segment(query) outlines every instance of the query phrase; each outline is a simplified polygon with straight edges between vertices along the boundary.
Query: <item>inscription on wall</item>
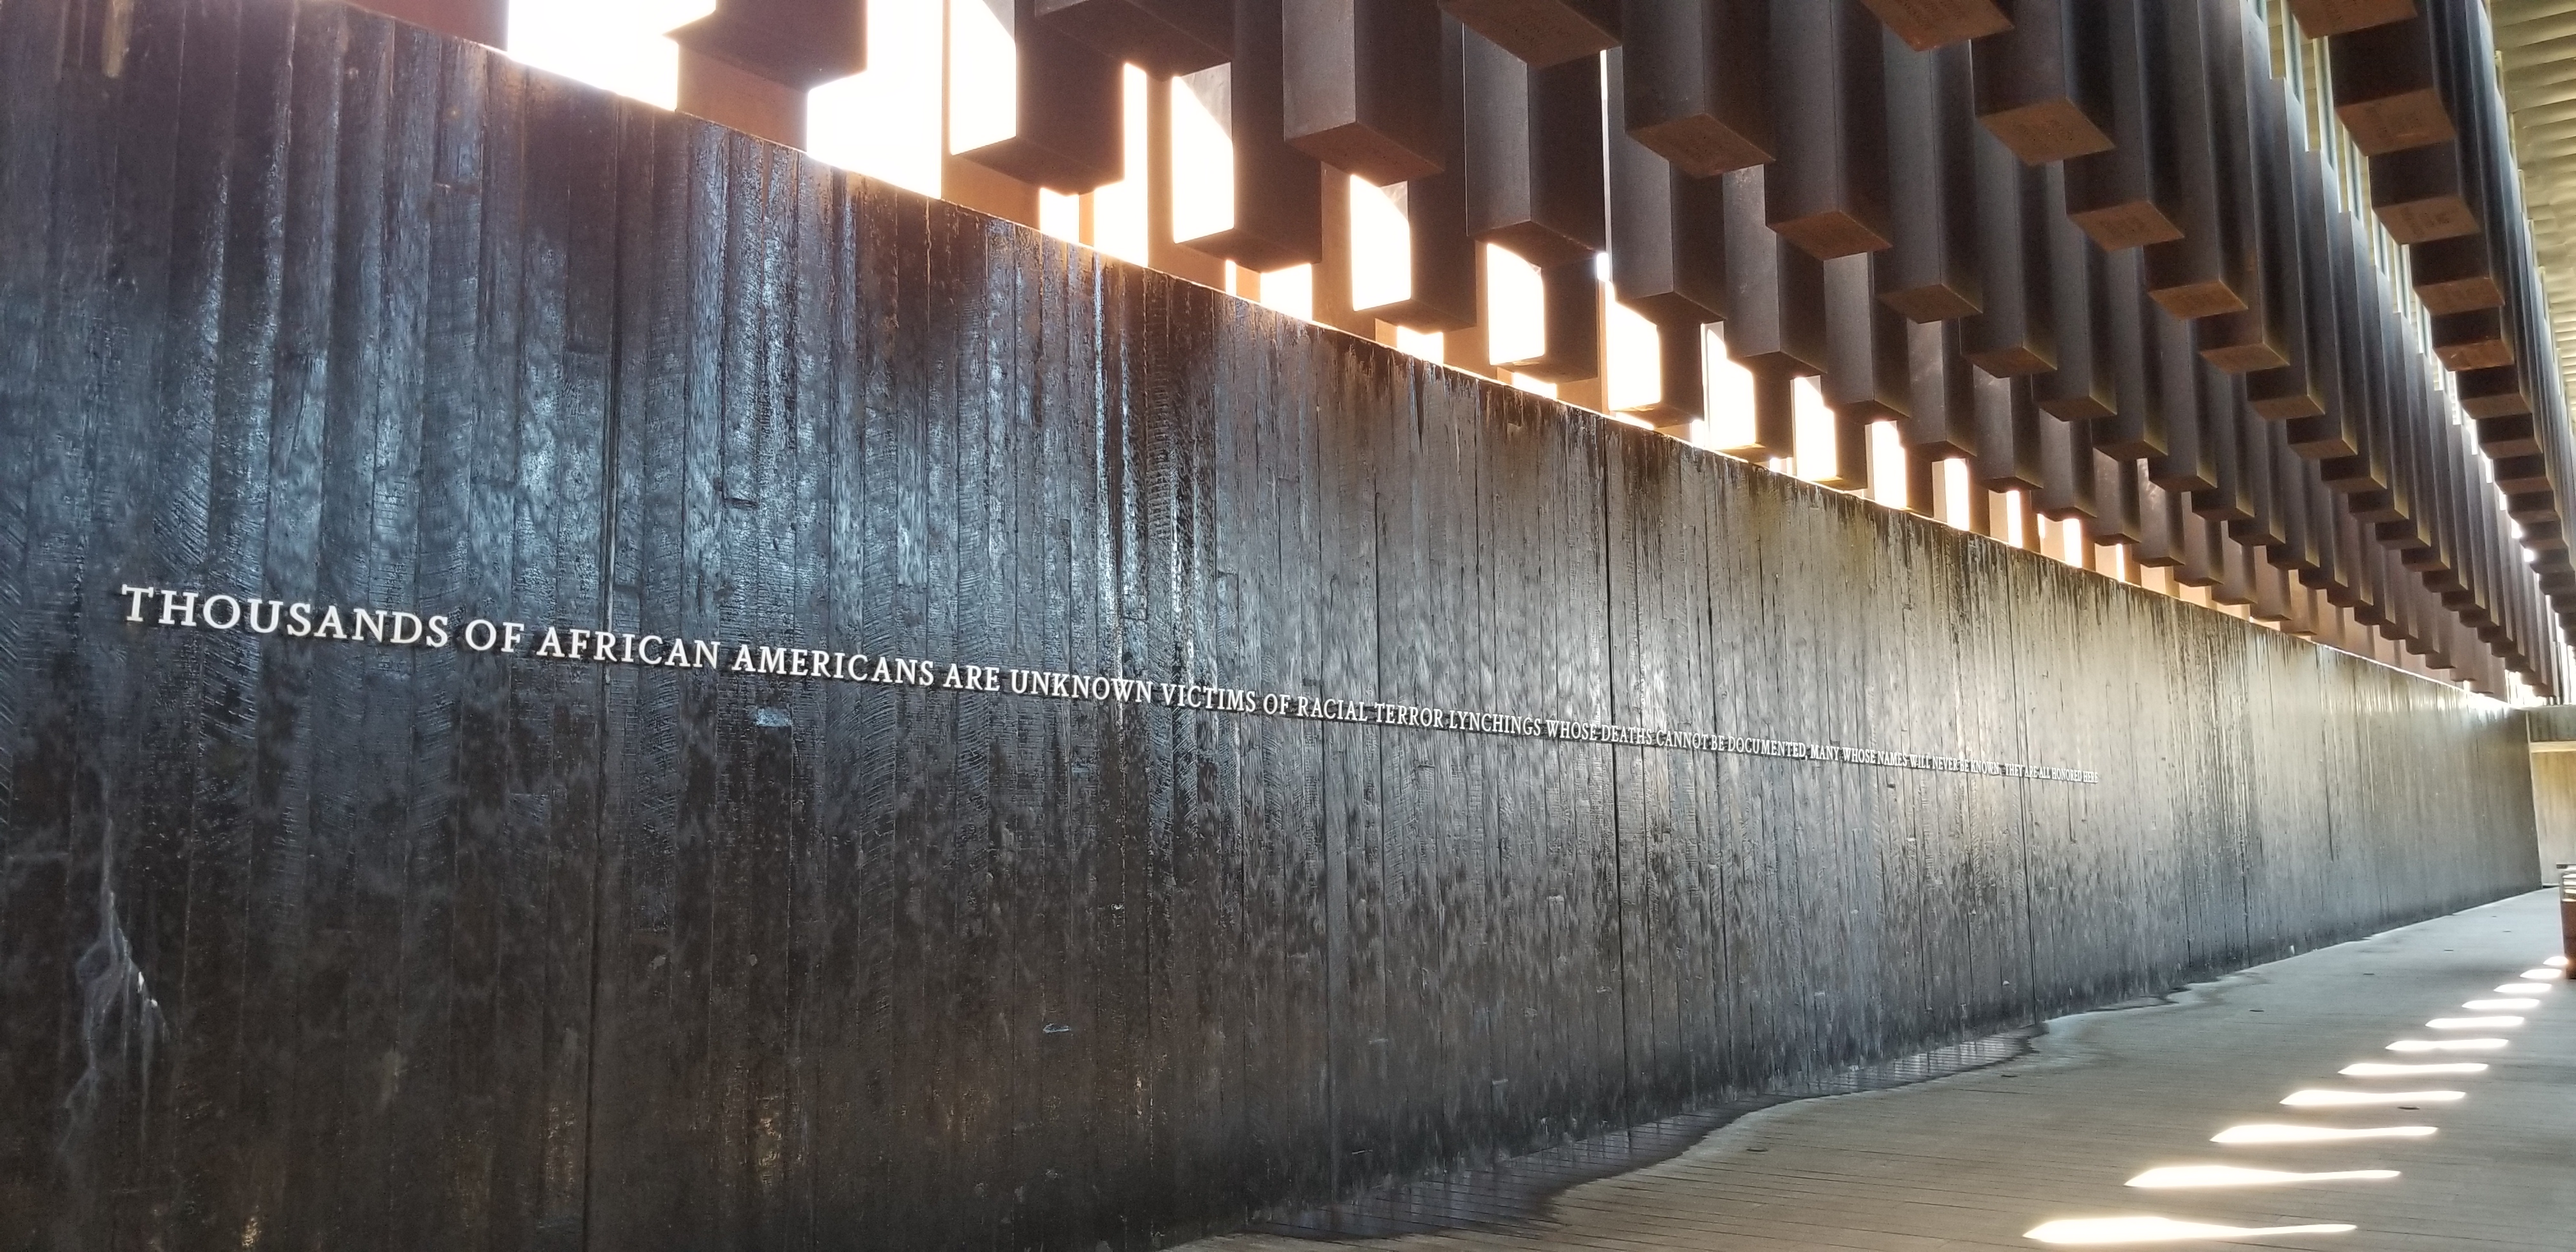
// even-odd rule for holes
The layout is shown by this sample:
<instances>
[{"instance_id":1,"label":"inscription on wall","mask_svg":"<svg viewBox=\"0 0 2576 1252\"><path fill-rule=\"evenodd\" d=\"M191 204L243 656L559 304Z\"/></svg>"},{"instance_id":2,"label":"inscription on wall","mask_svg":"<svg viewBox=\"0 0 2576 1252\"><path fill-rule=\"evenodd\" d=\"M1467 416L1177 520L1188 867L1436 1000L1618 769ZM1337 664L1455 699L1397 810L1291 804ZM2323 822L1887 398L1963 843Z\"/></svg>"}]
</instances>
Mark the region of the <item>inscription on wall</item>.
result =
<instances>
[{"instance_id":1,"label":"inscription on wall","mask_svg":"<svg viewBox=\"0 0 2576 1252\"><path fill-rule=\"evenodd\" d=\"M1873 767L1949 772L2090 785L2101 781L2096 771L1819 743L1276 692L1208 684L1049 671L833 649L652 634L273 599L128 584L120 587L126 625L250 633L293 639L502 654L549 662L608 664L875 685L954 690L1126 705L1150 705L1220 713L1782 758Z\"/></svg>"}]
</instances>

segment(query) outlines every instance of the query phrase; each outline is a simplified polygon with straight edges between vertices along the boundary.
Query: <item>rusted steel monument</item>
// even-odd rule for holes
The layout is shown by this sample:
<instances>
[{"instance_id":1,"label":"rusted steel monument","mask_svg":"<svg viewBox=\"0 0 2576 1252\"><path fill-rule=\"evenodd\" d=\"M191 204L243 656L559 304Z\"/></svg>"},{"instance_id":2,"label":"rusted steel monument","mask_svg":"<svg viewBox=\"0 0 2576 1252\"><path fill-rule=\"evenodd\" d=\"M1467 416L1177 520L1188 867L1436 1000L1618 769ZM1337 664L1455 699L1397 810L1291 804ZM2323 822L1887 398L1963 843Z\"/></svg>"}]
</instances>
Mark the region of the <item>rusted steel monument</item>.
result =
<instances>
[{"instance_id":1,"label":"rusted steel monument","mask_svg":"<svg viewBox=\"0 0 2576 1252\"><path fill-rule=\"evenodd\" d=\"M1796 1075L1903 1055L2529 888L2537 867L2517 696L2563 695L2571 441L2478 4L2207 0L959 0L1009 36L1007 136L943 153L949 201L850 174L767 138L563 81L495 52L498 11L424 3L409 18L294 0L0 0L0 1161L0 1248L1141 1248L1718 1103ZM859 0L728 0L680 31L682 105L762 130L781 96L868 65ZM1230 196L1224 227L1188 237L1152 208L1140 266L1011 221L1127 177ZM1122 82L1175 93L1139 117L1214 99L1228 162L1126 158ZM1534 271L1534 345L1499 359L1502 264ZM1389 186L1404 248L1354 259L1354 196ZM1651 336L1637 405L1601 382L1635 325ZM1741 434L1712 451L1721 366L1750 381ZM1293 271L1312 286L1303 317L1229 293ZM2085 545L2074 563L2008 540L2046 527ZM1401 298L1355 307L1353 280L1402 279Z\"/></svg>"}]
</instances>

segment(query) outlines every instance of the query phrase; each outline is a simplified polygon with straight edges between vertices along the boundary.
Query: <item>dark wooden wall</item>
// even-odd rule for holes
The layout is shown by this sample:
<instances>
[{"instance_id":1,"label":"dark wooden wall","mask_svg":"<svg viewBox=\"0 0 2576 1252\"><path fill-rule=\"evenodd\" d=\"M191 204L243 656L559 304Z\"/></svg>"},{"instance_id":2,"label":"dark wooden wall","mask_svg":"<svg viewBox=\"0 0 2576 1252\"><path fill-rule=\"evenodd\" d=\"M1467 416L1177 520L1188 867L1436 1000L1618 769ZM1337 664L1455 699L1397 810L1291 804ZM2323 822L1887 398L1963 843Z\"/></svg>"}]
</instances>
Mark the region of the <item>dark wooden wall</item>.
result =
<instances>
[{"instance_id":1,"label":"dark wooden wall","mask_svg":"<svg viewBox=\"0 0 2576 1252\"><path fill-rule=\"evenodd\" d=\"M1600 1132L1804 1070L1887 1056L2490 899L2533 882L2532 804L2518 721L2500 705L1439 368L953 208L846 178L782 149L530 74L500 57L326 5L244 0L102 2L0 0L0 737L0 1249L1143 1247L1406 1174ZM737 638L2016 760L2100 771L2083 785L966 694L576 665L124 625L125 582Z\"/></svg>"}]
</instances>

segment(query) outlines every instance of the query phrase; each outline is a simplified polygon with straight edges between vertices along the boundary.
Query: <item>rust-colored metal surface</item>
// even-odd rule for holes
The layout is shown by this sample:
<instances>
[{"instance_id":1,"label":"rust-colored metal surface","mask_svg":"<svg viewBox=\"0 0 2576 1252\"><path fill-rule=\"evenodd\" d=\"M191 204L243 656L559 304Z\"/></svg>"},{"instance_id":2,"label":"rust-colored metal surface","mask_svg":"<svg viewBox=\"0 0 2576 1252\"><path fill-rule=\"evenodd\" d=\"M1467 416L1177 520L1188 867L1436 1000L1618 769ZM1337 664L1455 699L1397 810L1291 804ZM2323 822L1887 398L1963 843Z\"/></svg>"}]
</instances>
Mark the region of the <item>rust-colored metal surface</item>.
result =
<instances>
[{"instance_id":1,"label":"rust-colored metal surface","mask_svg":"<svg viewBox=\"0 0 2576 1252\"><path fill-rule=\"evenodd\" d=\"M2503 706L1406 357L674 116L570 87L481 50L324 4L137 3L109 75L90 5L0 3L0 614L0 1243L13 1248L1146 1247L1413 1177L1561 1146L2527 888L2536 867L2521 723ZM1777 740L1800 755L1226 711L1223 707L852 678L849 653L1008 670ZM214 597L443 617L444 643L349 639L226 613ZM2092 781L1907 767L1841 749L2054 766ZM721 644L717 666L652 664L677 638ZM749 644L795 657L747 674Z\"/></svg>"}]
</instances>

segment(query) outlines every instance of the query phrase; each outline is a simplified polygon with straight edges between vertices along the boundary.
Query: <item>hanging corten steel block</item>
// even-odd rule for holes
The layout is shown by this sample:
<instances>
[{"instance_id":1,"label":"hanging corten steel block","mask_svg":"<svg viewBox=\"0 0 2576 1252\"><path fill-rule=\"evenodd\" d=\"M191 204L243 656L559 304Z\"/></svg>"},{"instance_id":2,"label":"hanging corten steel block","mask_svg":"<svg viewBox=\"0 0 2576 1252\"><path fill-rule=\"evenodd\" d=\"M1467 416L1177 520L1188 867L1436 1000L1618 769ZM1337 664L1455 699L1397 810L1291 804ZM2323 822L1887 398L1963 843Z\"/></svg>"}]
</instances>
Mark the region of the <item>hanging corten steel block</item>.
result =
<instances>
[{"instance_id":1,"label":"hanging corten steel block","mask_svg":"<svg viewBox=\"0 0 2576 1252\"><path fill-rule=\"evenodd\" d=\"M1927 51L2011 29L2012 21L1999 0L1864 0L1871 11L1896 35L1915 51Z\"/></svg>"},{"instance_id":2,"label":"hanging corten steel block","mask_svg":"<svg viewBox=\"0 0 2576 1252\"><path fill-rule=\"evenodd\" d=\"M2138 544L2142 536L2139 478L2134 463L2102 453L2097 444L2092 457L2095 481L2093 499L2095 507L2092 538L2098 543Z\"/></svg>"},{"instance_id":3,"label":"hanging corten steel block","mask_svg":"<svg viewBox=\"0 0 2576 1252\"><path fill-rule=\"evenodd\" d=\"M1885 49L1888 180L1894 231L1891 245L1877 269L1881 299L1912 321L1940 321L1973 315L1982 305L1982 284L1978 260L1977 185L1974 146L1980 141L1973 121L1973 88L1968 47L1953 46L1922 53L1892 46Z\"/></svg>"},{"instance_id":4,"label":"hanging corten steel block","mask_svg":"<svg viewBox=\"0 0 2576 1252\"><path fill-rule=\"evenodd\" d=\"M2211 485L2206 491L2194 490L2193 507L2202 516L2230 524L2252 519L2252 469L2246 458L2246 442L2243 431L2250 421L2244 411L2240 382L2232 376L2211 366L2199 371L2201 403L2197 411L2200 427L2198 434L2208 451Z\"/></svg>"},{"instance_id":5,"label":"hanging corten steel block","mask_svg":"<svg viewBox=\"0 0 2576 1252\"><path fill-rule=\"evenodd\" d=\"M2111 149L2114 141L2107 22L2099 0L2009 0L2011 28L1976 40L1975 67L1978 120L2026 163L2036 165ZM1795 4L1813 0L1783 0Z\"/></svg>"},{"instance_id":6,"label":"hanging corten steel block","mask_svg":"<svg viewBox=\"0 0 2576 1252\"><path fill-rule=\"evenodd\" d=\"M2464 195L2458 142L2444 141L2369 157L2369 182L2373 211L2398 243L2413 244L2478 233L2479 219Z\"/></svg>"},{"instance_id":7,"label":"hanging corten steel block","mask_svg":"<svg viewBox=\"0 0 2576 1252\"><path fill-rule=\"evenodd\" d=\"M2288 0L2290 10L2307 38L2318 39L2410 18L2416 14L2416 0Z\"/></svg>"},{"instance_id":8,"label":"hanging corten steel block","mask_svg":"<svg viewBox=\"0 0 2576 1252\"><path fill-rule=\"evenodd\" d=\"M2185 586L2206 589L2220 588L2225 578L2226 546L2221 523L2196 514L2193 493L2179 493L2175 498L2178 505L2175 527L2180 537L2178 560L2173 568L2175 581Z\"/></svg>"},{"instance_id":9,"label":"hanging corten steel block","mask_svg":"<svg viewBox=\"0 0 2576 1252\"><path fill-rule=\"evenodd\" d=\"M2546 493L2552 489L2545 456L2533 454L2502 459L2492 462L2494 481L2499 490L2510 496Z\"/></svg>"},{"instance_id":10,"label":"hanging corten steel block","mask_svg":"<svg viewBox=\"0 0 2576 1252\"><path fill-rule=\"evenodd\" d=\"M2034 506L2041 515L2057 521L2080 521L2086 524L2089 539L2098 533L2097 519L2100 511L2092 424L2051 419L2040 424L2042 482Z\"/></svg>"},{"instance_id":11,"label":"hanging corten steel block","mask_svg":"<svg viewBox=\"0 0 2576 1252\"><path fill-rule=\"evenodd\" d=\"M2062 210L2065 175L2061 166L2041 169L2040 214L2047 233L2048 277L2057 360L2053 369L2034 376L2034 399L2049 415L2069 422L2111 417L2116 407L2115 367L2112 360L2104 256ZM2089 433L2083 444L2089 453L2091 442Z\"/></svg>"},{"instance_id":12,"label":"hanging corten steel block","mask_svg":"<svg viewBox=\"0 0 2576 1252\"><path fill-rule=\"evenodd\" d=\"M1227 62L1235 56L1237 6L1227 0L1037 0L1036 17L1114 57L1162 76L1180 76ZM908 0L878 0L882 3L904 3Z\"/></svg>"},{"instance_id":13,"label":"hanging corten steel block","mask_svg":"<svg viewBox=\"0 0 2576 1252\"><path fill-rule=\"evenodd\" d=\"M2183 546L2182 521L2189 516L2187 500L2153 483L2144 461L2129 462L2140 505L2140 526L2132 556L2142 567L2170 569L2181 564Z\"/></svg>"},{"instance_id":14,"label":"hanging corten steel block","mask_svg":"<svg viewBox=\"0 0 2576 1252\"><path fill-rule=\"evenodd\" d=\"M1480 240L1505 246L1536 266L1551 266L1590 256L1606 246L1601 76L1598 59L1574 60L1538 69L1471 29L1461 34L1467 231Z\"/></svg>"},{"instance_id":15,"label":"hanging corten steel block","mask_svg":"<svg viewBox=\"0 0 2576 1252\"><path fill-rule=\"evenodd\" d=\"M1764 168L1757 167L1726 174L1723 188L1726 222L1729 318L1722 329L1728 356L1752 373L1755 383L1755 424L1751 442L1731 451L1772 456L1795 454L1795 378L1820 374L1827 359L1827 330L1822 263L1779 238L1765 223Z\"/></svg>"},{"instance_id":16,"label":"hanging corten steel block","mask_svg":"<svg viewBox=\"0 0 2576 1252\"><path fill-rule=\"evenodd\" d=\"M2284 421L2313 420L2329 413L2334 372L2339 364L2332 314L2332 295L2324 258L2328 235L2321 222L2326 206L2320 164L2305 146L2303 128L2291 123L2276 101L2279 125L2264 169L2278 213L2267 221L2266 251L2286 272L2281 294L2293 361L2282 368L2247 375L2248 403L2260 417ZM2287 432L2293 446L2300 442L2297 429Z\"/></svg>"},{"instance_id":17,"label":"hanging corten steel block","mask_svg":"<svg viewBox=\"0 0 2576 1252\"><path fill-rule=\"evenodd\" d=\"M2306 267L2309 234L2315 230L2298 176L2298 169L2315 164L2304 144L2304 125L2290 113L2280 85L2266 73L2269 58L2258 41L2264 32L2248 28L2249 108L2252 115L2252 207L2259 212L2255 238L2264 323L2256 334L2238 336L2240 351L2228 354L2222 364L2241 367L2248 402L2255 414L2268 419L2297 418L2323 412L2323 387L2315 378L2316 340L2324 330L2312 313Z\"/></svg>"},{"instance_id":18,"label":"hanging corten steel block","mask_svg":"<svg viewBox=\"0 0 2576 1252\"><path fill-rule=\"evenodd\" d=\"M2495 309L2479 309L2435 316L2432 320L2432 340L2435 354L2449 370L2458 371L2497 367L2510 364L2515 358L2513 347L2505 329L2500 311Z\"/></svg>"},{"instance_id":19,"label":"hanging corten steel block","mask_svg":"<svg viewBox=\"0 0 2576 1252\"><path fill-rule=\"evenodd\" d=\"M1777 233L1821 260L1887 249L1895 233L1890 214L1887 101L1884 78L1884 31L1854 0L1785 0L1773 7L1771 38L1774 121L1779 150L1767 174L1768 220Z\"/></svg>"},{"instance_id":20,"label":"hanging corten steel block","mask_svg":"<svg viewBox=\"0 0 2576 1252\"><path fill-rule=\"evenodd\" d=\"M1439 0L1442 9L1471 29L1534 67L1546 67L1596 54L1620 45L1622 28L1620 0Z\"/></svg>"},{"instance_id":21,"label":"hanging corten steel block","mask_svg":"<svg viewBox=\"0 0 2576 1252\"><path fill-rule=\"evenodd\" d=\"M2283 483L2285 461L2293 469L2304 468L2278 441L2282 432L2277 424L2255 420L2240 409L2237 433L2243 441L2242 460L2252 516L2230 527L2230 536L2249 547L2257 560L2282 568L2275 551L2287 547L2289 530Z\"/></svg>"},{"instance_id":22,"label":"hanging corten steel block","mask_svg":"<svg viewBox=\"0 0 2576 1252\"><path fill-rule=\"evenodd\" d=\"M2054 369L2058 358L2054 314L2055 294L2050 280L2049 211L2043 203L2043 171L2026 167L1992 135L1978 135L1974 141L1982 308L1964 321L1968 359L1984 372L2000 377L2018 377Z\"/></svg>"},{"instance_id":23,"label":"hanging corten steel block","mask_svg":"<svg viewBox=\"0 0 2576 1252\"><path fill-rule=\"evenodd\" d=\"M2145 27L2145 37L2160 41L2168 77L2158 98L2160 115L2168 119L2179 194L2177 223L2183 237L2146 246L2144 276L2148 292L2173 316L2192 320L2241 310L2249 306L2234 284L2241 282L2245 242L2231 214L2212 98L2216 89L2211 41L2234 37L2228 14L2198 0L2175 0L2160 7L2161 20Z\"/></svg>"},{"instance_id":24,"label":"hanging corten steel block","mask_svg":"<svg viewBox=\"0 0 2576 1252\"><path fill-rule=\"evenodd\" d=\"M2483 235L2464 235L2414 245L2409 252L2415 292L2428 311L2437 315L2503 306L2504 292L2494 277L2489 242Z\"/></svg>"},{"instance_id":25,"label":"hanging corten steel block","mask_svg":"<svg viewBox=\"0 0 2576 1252\"><path fill-rule=\"evenodd\" d=\"M2480 449L2491 458L2497 458L2540 454L2544 447L2538 424L2534 416L2528 413L2515 413L2476 419L2475 430Z\"/></svg>"},{"instance_id":26,"label":"hanging corten steel block","mask_svg":"<svg viewBox=\"0 0 2576 1252\"><path fill-rule=\"evenodd\" d=\"M2265 559L2294 574L2305 574L2317 570L2322 561L2317 512L2313 496L2323 494L2322 486L2314 482L2308 465L2288 447L2286 429L2276 426L2272 432L2276 499L2281 518L2282 540Z\"/></svg>"},{"instance_id":27,"label":"hanging corten steel block","mask_svg":"<svg viewBox=\"0 0 2576 1252\"><path fill-rule=\"evenodd\" d=\"M1764 0L1629 0L1625 8L1625 119L1630 135L1689 175L1707 177L1765 164L1777 154L1769 77L1771 5Z\"/></svg>"},{"instance_id":28,"label":"hanging corten steel block","mask_svg":"<svg viewBox=\"0 0 2576 1252\"><path fill-rule=\"evenodd\" d=\"M2455 394L2464 412L2474 418L2485 418L2532 412L2531 400L2523 378L2521 365L2517 364L2457 372L2454 377Z\"/></svg>"},{"instance_id":29,"label":"hanging corten steel block","mask_svg":"<svg viewBox=\"0 0 2576 1252\"><path fill-rule=\"evenodd\" d=\"M1966 362L1961 346L1961 328L1957 322L1911 322L1907 328L1910 415L1900 428L1905 445L1920 459L1933 460L1972 456L1976 448L1976 370Z\"/></svg>"},{"instance_id":30,"label":"hanging corten steel block","mask_svg":"<svg viewBox=\"0 0 2576 1252\"><path fill-rule=\"evenodd\" d=\"M1298 0L1283 7L1285 134L1290 143L1323 163L1384 186L1441 172L1447 160L1450 103L1444 97L1442 13L1420 0Z\"/></svg>"},{"instance_id":31,"label":"hanging corten steel block","mask_svg":"<svg viewBox=\"0 0 2576 1252\"><path fill-rule=\"evenodd\" d=\"M2159 316L2153 330L2154 366L2149 378L2153 390L2151 402L2165 415L2167 444L2164 453L2147 459L2152 480L2171 491L2204 493L2217 487L2217 473L2208 416L2201 411L2207 397L2201 379L2210 368L2198 356L2191 323Z\"/></svg>"},{"instance_id":32,"label":"hanging corten steel block","mask_svg":"<svg viewBox=\"0 0 2576 1252\"><path fill-rule=\"evenodd\" d=\"M1064 193L1087 192L1125 178L1122 70L1118 61L1035 16L1035 0L1010 0L1015 54L1012 66L991 68L1013 75L1012 134L958 153L960 157L1016 179Z\"/></svg>"},{"instance_id":33,"label":"hanging corten steel block","mask_svg":"<svg viewBox=\"0 0 2576 1252\"><path fill-rule=\"evenodd\" d=\"M807 102L805 92L732 63L684 46L678 49L675 89L675 110L787 147L803 147L806 143Z\"/></svg>"},{"instance_id":34,"label":"hanging corten steel block","mask_svg":"<svg viewBox=\"0 0 2576 1252\"><path fill-rule=\"evenodd\" d=\"M1232 223L1218 233L1187 240L1188 246L1261 271L1321 261L1323 224L1319 162L1286 142L1283 116L1284 66L1282 0L1232 0L1235 34L1232 60L1176 80L1178 90L1204 91L1203 101L1225 126L1230 143L1232 182Z\"/></svg>"},{"instance_id":35,"label":"hanging corten steel block","mask_svg":"<svg viewBox=\"0 0 2576 1252\"><path fill-rule=\"evenodd\" d=\"M2037 491L2045 484L2042 427L2052 421L2036 405L2029 378L1996 378L1980 373L1974 380L1976 399L1976 442L1970 470L1977 485L1992 491Z\"/></svg>"},{"instance_id":36,"label":"hanging corten steel block","mask_svg":"<svg viewBox=\"0 0 2576 1252\"><path fill-rule=\"evenodd\" d=\"M2106 454L2130 460L2162 455L2169 447L2164 412L2155 404L2156 384L2149 372L2155 368L2152 341L2148 338L2150 321L2164 316L2141 290L2138 254L2130 250L2105 255L2099 275L2103 287L2099 307L2114 390L2114 414L2097 422L2096 447Z\"/></svg>"},{"instance_id":37,"label":"hanging corten steel block","mask_svg":"<svg viewBox=\"0 0 2576 1252\"><path fill-rule=\"evenodd\" d=\"M1820 383L1823 399L1848 424L1858 429L1873 421L1911 416L1909 322L1875 298L1873 268L1883 258L1857 254L1823 262L1827 324L1826 358ZM1853 485L1866 486L1866 441L1860 445L1862 471Z\"/></svg>"},{"instance_id":38,"label":"hanging corten steel block","mask_svg":"<svg viewBox=\"0 0 2576 1252\"><path fill-rule=\"evenodd\" d=\"M2146 0L2099 0L2107 51L2102 69L2108 76L2114 148L2066 161L2068 214L2106 251L2180 239L2183 232L2177 220L2182 192L2177 167L2170 153L2169 116L2159 108L2154 96L2165 88L2164 40L2151 36Z\"/></svg>"},{"instance_id":39,"label":"hanging corten steel block","mask_svg":"<svg viewBox=\"0 0 2576 1252\"><path fill-rule=\"evenodd\" d=\"M1611 229L1620 246L1609 254L1617 299L1660 325L1691 325L1724 320L1728 311L1723 182L1687 176L1628 134L1624 122L1624 50L1613 50L1605 59L1608 77L1604 98L1612 114L1606 133Z\"/></svg>"},{"instance_id":40,"label":"hanging corten steel block","mask_svg":"<svg viewBox=\"0 0 2576 1252\"><path fill-rule=\"evenodd\" d=\"M2331 221L2311 223L2316 229L2301 232L2304 252L2301 263L2306 308L2309 312L2310 387L2317 407L2313 413L2266 414L2289 419L2292 446L2310 460L2348 453L2342 431L2351 402L2347 390L2344 312L2352 295L2343 266L2334 248L2340 237ZM2312 164L2301 170L2302 199L2313 203L2322 188L2322 171Z\"/></svg>"},{"instance_id":41,"label":"hanging corten steel block","mask_svg":"<svg viewBox=\"0 0 2576 1252\"><path fill-rule=\"evenodd\" d=\"M2433 43L2426 15L2420 15L2336 35L2330 41L2332 89L2335 111L2356 145L2367 155L2375 156L2454 138L2458 133L2436 86Z\"/></svg>"},{"instance_id":42,"label":"hanging corten steel block","mask_svg":"<svg viewBox=\"0 0 2576 1252\"><path fill-rule=\"evenodd\" d=\"M1767 168L1758 167L1727 174L1723 180L1729 309L1724 334L1729 357L1758 373L1783 378L1819 374L1826 360L1826 320L1822 263L1778 237L1765 222Z\"/></svg>"},{"instance_id":43,"label":"hanging corten steel block","mask_svg":"<svg viewBox=\"0 0 2576 1252\"><path fill-rule=\"evenodd\" d=\"M1464 28L1433 10L1431 19L1438 27L1430 62L1417 70L1439 84L1432 97L1440 109L1433 133L1439 145L1440 168L1391 190L1401 198L1408 236L1410 284L1404 300L1360 312L1416 330L1445 332L1473 327L1480 319L1478 273L1480 247L1467 230L1467 172L1464 148L1464 129L1457 111L1462 94ZM1571 361L1573 349L1552 329L1550 361ZM1550 301L1572 298L1560 289ZM1560 332L1566 335L1585 333L1571 329ZM1598 327L1590 331L1597 345Z\"/></svg>"},{"instance_id":44,"label":"hanging corten steel block","mask_svg":"<svg viewBox=\"0 0 2576 1252\"><path fill-rule=\"evenodd\" d=\"M1603 288L1591 259L1587 257L1543 268L1541 275L1542 289L1543 350L1538 356L1495 363L1532 378L1558 384L1586 381L1598 377L1601 361Z\"/></svg>"}]
</instances>

